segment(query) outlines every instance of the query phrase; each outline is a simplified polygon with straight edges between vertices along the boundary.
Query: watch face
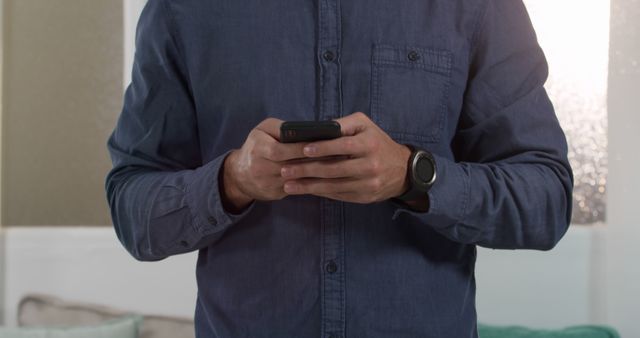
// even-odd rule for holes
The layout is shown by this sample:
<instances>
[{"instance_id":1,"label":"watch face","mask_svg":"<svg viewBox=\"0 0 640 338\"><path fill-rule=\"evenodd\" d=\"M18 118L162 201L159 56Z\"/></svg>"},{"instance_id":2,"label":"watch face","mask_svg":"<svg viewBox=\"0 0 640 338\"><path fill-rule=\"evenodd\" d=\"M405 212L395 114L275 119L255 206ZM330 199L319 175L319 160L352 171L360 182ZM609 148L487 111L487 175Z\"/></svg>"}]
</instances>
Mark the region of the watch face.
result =
<instances>
[{"instance_id":1,"label":"watch face","mask_svg":"<svg viewBox=\"0 0 640 338\"><path fill-rule=\"evenodd\" d=\"M421 155L417 160L415 169L416 179L422 184L430 185L434 178L435 172L433 163L427 156Z\"/></svg>"}]
</instances>

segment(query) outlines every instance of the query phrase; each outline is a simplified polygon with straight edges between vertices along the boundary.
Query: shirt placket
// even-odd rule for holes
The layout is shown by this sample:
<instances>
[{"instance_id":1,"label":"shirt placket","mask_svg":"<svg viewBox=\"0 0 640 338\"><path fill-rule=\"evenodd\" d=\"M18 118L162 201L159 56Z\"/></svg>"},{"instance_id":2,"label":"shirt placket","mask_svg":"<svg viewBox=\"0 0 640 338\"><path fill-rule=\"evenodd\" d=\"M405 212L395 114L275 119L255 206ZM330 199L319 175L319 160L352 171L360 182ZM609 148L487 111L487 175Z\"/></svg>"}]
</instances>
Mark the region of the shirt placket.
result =
<instances>
[{"instance_id":1,"label":"shirt placket","mask_svg":"<svg viewBox=\"0 0 640 338\"><path fill-rule=\"evenodd\" d=\"M336 338L345 337L345 277L343 203L323 198L321 202L322 213L321 226L321 293L321 338ZM318 116L320 120L334 119L342 116L342 106L340 69L340 7L339 0L319 0L318 11L318 39L319 89Z\"/></svg>"}]
</instances>

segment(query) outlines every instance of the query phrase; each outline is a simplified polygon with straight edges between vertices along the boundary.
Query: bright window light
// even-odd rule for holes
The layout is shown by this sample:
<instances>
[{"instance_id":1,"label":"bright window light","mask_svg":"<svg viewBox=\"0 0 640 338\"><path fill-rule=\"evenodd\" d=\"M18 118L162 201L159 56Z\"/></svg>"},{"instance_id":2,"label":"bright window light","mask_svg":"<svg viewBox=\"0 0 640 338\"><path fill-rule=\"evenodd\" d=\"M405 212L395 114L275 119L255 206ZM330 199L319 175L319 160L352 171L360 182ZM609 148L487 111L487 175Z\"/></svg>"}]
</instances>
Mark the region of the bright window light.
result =
<instances>
[{"instance_id":1,"label":"bright window light","mask_svg":"<svg viewBox=\"0 0 640 338\"><path fill-rule=\"evenodd\" d=\"M539 42L546 54L550 69L550 73L546 88L553 102L560 121L567 135L569 146L569 156L575 177L573 224L591 224L605 221L605 200L607 169L607 90L609 47L610 0L524 0L537 33Z\"/></svg>"}]
</instances>

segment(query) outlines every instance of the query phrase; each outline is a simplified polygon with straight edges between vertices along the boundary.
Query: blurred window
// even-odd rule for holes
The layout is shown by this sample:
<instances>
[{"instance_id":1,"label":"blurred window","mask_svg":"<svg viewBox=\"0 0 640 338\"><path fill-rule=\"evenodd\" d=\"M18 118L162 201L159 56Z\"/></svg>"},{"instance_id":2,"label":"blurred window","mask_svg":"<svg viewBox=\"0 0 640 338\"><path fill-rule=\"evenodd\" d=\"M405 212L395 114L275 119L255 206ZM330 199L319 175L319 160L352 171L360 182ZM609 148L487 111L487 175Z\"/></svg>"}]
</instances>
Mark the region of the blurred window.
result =
<instances>
[{"instance_id":1,"label":"blurred window","mask_svg":"<svg viewBox=\"0 0 640 338\"><path fill-rule=\"evenodd\" d=\"M607 166L607 91L609 48L610 0L594 0L590 1L572 0L524 0L537 33L538 39L547 56L550 69L550 74L546 87L568 139L570 161L575 175L573 224L591 224L605 221Z\"/></svg>"}]
</instances>

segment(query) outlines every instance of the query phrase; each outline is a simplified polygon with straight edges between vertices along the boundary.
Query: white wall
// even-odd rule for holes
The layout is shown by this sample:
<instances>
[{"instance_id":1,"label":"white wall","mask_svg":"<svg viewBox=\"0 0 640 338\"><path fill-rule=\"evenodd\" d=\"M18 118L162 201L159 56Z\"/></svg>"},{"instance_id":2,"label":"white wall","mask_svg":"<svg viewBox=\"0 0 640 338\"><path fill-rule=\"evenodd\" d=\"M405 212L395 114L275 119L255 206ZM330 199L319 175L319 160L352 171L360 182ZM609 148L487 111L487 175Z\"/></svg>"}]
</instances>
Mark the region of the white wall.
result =
<instances>
[{"instance_id":1,"label":"white wall","mask_svg":"<svg viewBox=\"0 0 640 338\"><path fill-rule=\"evenodd\" d=\"M147 0L123 0L124 20L124 74L123 78L125 87L131 82L131 72L133 60L135 52L135 31L138 18Z\"/></svg>"},{"instance_id":2,"label":"white wall","mask_svg":"<svg viewBox=\"0 0 640 338\"><path fill-rule=\"evenodd\" d=\"M195 309L196 289L195 274L196 254L179 255L159 262L138 262L128 255L118 241L112 227L9 227L6 232L6 299L4 303L7 324L15 326L17 305L22 297L29 293L42 293L82 302L90 302L143 313L177 316L192 318Z\"/></svg>"},{"instance_id":3,"label":"white wall","mask_svg":"<svg viewBox=\"0 0 640 338\"><path fill-rule=\"evenodd\" d=\"M609 153L608 212L609 231L607 251L606 269L602 272L607 275L606 320L619 329L623 337L640 337L640 215L638 206L640 187L640 135L638 131L640 125L640 4L637 0L613 0L612 4L611 61L609 75Z\"/></svg>"},{"instance_id":4,"label":"white wall","mask_svg":"<svg viewBox=\"0 0 640 338\"><path fill-rule=\"evenodd\" d=\"M594 250L594 242L600 240L602 227L592 227L572 226L554 250L548 252L528 250L503 250L479 249L476 270L477 294L476 300L479 322L501 325L519 325L542 328L558 328L592 322L590 309L594 300L592 296L592 287L590 280Z\"/></svg>"}]
</instances>

